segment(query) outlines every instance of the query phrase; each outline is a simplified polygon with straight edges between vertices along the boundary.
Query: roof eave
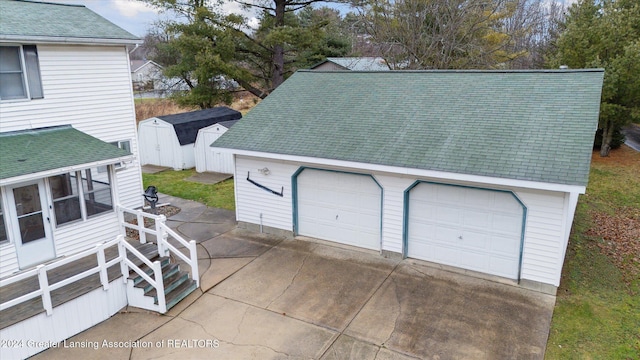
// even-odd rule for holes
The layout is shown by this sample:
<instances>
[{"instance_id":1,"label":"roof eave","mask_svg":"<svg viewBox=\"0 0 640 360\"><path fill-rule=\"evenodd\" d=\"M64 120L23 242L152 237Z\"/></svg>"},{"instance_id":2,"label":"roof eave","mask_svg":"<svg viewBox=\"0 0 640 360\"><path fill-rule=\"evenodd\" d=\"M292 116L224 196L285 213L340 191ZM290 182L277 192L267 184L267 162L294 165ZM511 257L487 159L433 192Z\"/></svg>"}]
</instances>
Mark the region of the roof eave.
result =
<instances>
[{"instance_id":1,"label":"roof eave","mask_svg":"<svg viewBox=\"0 0 640 360\"><path fill-rule=\"evenodd\" d=\"M483 184L523 188L570 193L584 194L586 191L586 186L513 179L467 174L412 168L358 162L293 155L259 152L260 151L243 150L210 146L214 149L239 155L307 163L330 165L340 167L362 169L421 177L436 178L454 181L479 183Z\"/></svg>"},{"instance_id":2,"label":"roof eave","mask_svg":"<svg viewBox=\"0 0 640 360\"><path fill-rule=\"evenodd\" d=\"M82 164L74 165L33 173L2 179L0 179L0 186L7 186L32 180L44 178L66 173L73 172L85 169L119 163L127 163L131 162L136 158L131 153L130 155L108 159Z\"/></svg>"},{"instance_id":3,"label":"roof eave","mask_svg":"<svg viewBox=\"0 0 640 360\"><path fill-rule=\"evenodd\" d=\"M128 45L143 44L143 39L127 39L105 38L93 38L71 37L41 36L17 35L0 35L0 42L30 42L37 43L60 44L98 45Z\"/></svg>"}]
</instances>

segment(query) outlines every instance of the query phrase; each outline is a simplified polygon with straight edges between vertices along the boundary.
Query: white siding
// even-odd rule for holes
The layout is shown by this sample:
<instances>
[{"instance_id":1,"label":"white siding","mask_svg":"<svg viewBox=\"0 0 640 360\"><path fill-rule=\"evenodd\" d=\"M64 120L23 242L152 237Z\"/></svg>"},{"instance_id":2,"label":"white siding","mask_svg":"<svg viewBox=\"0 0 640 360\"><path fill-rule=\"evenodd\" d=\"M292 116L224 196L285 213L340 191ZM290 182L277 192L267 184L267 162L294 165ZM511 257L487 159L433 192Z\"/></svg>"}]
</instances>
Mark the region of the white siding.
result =
<instances>
[{"instance_id":1,"label":"white siding","mask_svg":"<svg viewBox=\"0 0 640 360\"><path fill-rule=\"evenodd\" d=\"M195 150L195 146L192 142L192 144L181 145L181 160L178 168L174 167L175 170L182 169L189 169L195 167L195 156L194 152Z\"/></svg>"},{"instance_id":2,"label":"white siding","mask_svg":"<svg viewBox=\"0 0 640 360\"><path fill-rule=\"evenodd\" d=\"M42 313L16 324L0 330L0 338L17 340L24 339L24 346L12 347L0 346L0 359L20 359L29 357L44 350L49 347L38 347L33 345L44 341L53 344L58 343L95 325L109 318L127 305L126 286L121 278L109 283L109 289L105 291L101 288L92 291L73 300L54 308L52 316ZM33 341L30 347L27 341ZM63 342L60 346L64 346Z\"/></svg>"},{"instance_id":3,"label":"white siding","mask_svg":"<svg viewBox=\"0 0 640 360\"><path fill-rule=\"evenodd\" d=\"M402 253L403 248L404 204L404 190L408 188L415 180L414 178L409 178L388 174L376 173L374 176L383 188L383 224L382 228L383 244L382 249L388 251Z\"/></svg>"},{"instance_id":4,"label":"white siding","mask_svg":"<svg viewBox=\"0 0 640 360\"><path fill-rule=\"evenodd\" d=\"M9 275L18 270L19 267L15 247L13 243L8 243L0 246L0 278L5 277Z\"/></svg>"},{"instance_id":5,"label":"white siding","mask_svg":"<svg viewBox=\"0 0 640 360\"><path fill-rule=\"evenodd\" d=\"M292 231L292 220L291 177L300 166L365 173L371 173L383 188L383 223L382 228L383 250L400 253L403 249L404 215L404 191L417 180L447 183L493 189L510 190L527 206L527 213L520 278L558 286L563 262L563 255L567 241L565 229L571 222L565 216L568 212L564 192L539 191L535 190L448 180L441 178L422 178L405 175L377 172L358 171L358 169L266 159L236 155L236 211L238 221L260 224L260 214L263 214L263 225L285 230ZM278 191L284 186L284 197L278 197L263 190L246 181L247 171L251 171L251 178L261 184ZM262 175L257 170L266 167L272 172L268 175Z\"/></svg>"},{"instance_id":6,"label":"white siding","mask_svg":"<svg viewBox=\"0 0 640 360\"><path fill-rule=\"evenodd\" d=\"M234 165L233 154L229 153L222 153L217 149L213 149L210 145L229 129L219 124L215 124L208 127L203 128L199 130L195 143L194 156L195 154L195 166L197 172L216 172L228 174L234 174Z\"/></svg>"},{"instance_id":7,"label":"white siding","mask_svg":"<svg viewBox=\"0 0 640 360\"><path fill-rule=\"evenodd\" d=\"M3 101L1 105L2 110L0 131L4 132L58 125L71 125L76 129L107 142L130 141L132 152L135 158L133 162L118 170L112 182L112 190L116 198L114 206L118 203L126 207L137 207L142 205L142 180L139 166L137 137L128 56L124 46L95 46L38 44L37 47L44 95L44 99L25 101ZM96 243L112 239L119 234L116 213L112 212L100 215L85 222L76 222L53 230L57 256L66 255L85 249ZM14 252L11 244L0 248L0 277L18 270Z\"/></svg>"},{"instance_id":8,"label":"white siding","mask_svg":"<svg viewBox=\"0 0 640 360\"><path fill-rule=\"evenodd\" d=\"M108 212L97 215L86 220L73 223L66 224L54 229L54 235L56 251L56 256L70 255L90 248L96 244L115 239L120 233L120 229L117 214L114 209L113 211Z\"/></svg>"},{"instance_id":9,"label":"white siding","mask_svg":"<svg viewBox=\"0 0 640 360\"><path fill-rule=\"evenodd\" d=\"M140 122L138 129L138 136L140 147L140 157L142 165L150 164L154 165L170 167L176 170L181 170L185 168L185 153L191 152L190 157L193 158L193 144L181 146L176 133L172 124L157 118L151 118ZM192 159L193 164L189 167L195 166L195 160Z\"/></svg>"},{"instance_id":10,"label":"white siding","mask_svg":"<svg viewBox=\"0 0 640 360\"><path fill-rule=\"evenodd\" d=\"M2 132L34 128L69 124L81 131L107 142L111 142L127 140L131 142L131 149L136 159L123 170L117 172L117 177L119 200L122 205L131 207L142 206L141 190L142 186L138 162L138 148L135 123L135 113L131 85L127 52L124 46L37 45L41 73L44 98L28 101L2 102Z\"/></svg>"},{"instance_id":11,"label":"white siding","mask_svg":"<svg viewBox=\"0 0 640 360\"><path fill-rule=\"evenodd\" d=\"M238 221L260 224L260 214L262 214L262 225L289 231L293 231L291 177L299 167L298 165L281 161L236 156L236 163L235 185L236 193L236 213ZM248 171L250 174L250 178L262 185L279 192L284 187L283 197L277 196L254 185L246 180ZM257 171L266 167L270 170L269 175L264 175Z\"/></svg>"},{"instance_id":12,"label":"white siding","mask_svg":"<svg viewBox=\"0 0 640 360\"><path fill-rule=\"evenodd\" d=\"M515 193L524 203L527 208L527 217L521 274L521 278L559 286L561 272L564 260L563 256L567 239L565 237L565 226L570 226L570 219L566 219L565 194L549 192L525 190L520 190Z\"/></svg>"}]
</instances>

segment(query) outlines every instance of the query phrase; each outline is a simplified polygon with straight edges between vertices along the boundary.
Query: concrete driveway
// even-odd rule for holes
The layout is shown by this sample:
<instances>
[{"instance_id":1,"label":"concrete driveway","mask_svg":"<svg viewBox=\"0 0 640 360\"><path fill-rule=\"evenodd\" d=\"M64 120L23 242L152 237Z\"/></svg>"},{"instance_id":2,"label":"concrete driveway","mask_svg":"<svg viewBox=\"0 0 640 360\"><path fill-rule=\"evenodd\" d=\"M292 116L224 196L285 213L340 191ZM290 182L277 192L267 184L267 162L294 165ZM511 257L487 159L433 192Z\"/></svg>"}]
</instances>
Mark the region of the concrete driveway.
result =
<instances>
[{"instance_id":1,"label":"concrete driveway","mask_svg":"<svg viewBox=\"0 0 640 360\"><path fill-rule=\"evenodd\" d=\"M125 309L108 320L35 357L39 359L68 359L72 358L111 359L466 359L543 359L555 297L506 285L440 270L416 260L386 259L374 253L312 240L289 240L235 229L233 213L174 198L163 198L160 202L169 202L182 208L182 212L171 218L170 225L188 237L198 241L202 291L196 291L163 316L134 308Z\"/></svg>"}]
</instances>

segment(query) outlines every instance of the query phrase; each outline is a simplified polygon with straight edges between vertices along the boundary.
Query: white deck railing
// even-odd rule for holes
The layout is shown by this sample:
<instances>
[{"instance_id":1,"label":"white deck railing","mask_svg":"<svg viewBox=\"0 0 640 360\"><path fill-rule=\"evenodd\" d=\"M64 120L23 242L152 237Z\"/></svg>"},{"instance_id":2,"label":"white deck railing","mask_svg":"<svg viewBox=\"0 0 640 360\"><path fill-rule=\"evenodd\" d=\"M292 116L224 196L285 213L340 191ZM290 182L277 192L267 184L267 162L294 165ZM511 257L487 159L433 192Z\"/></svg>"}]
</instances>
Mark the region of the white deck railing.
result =
<instances>
[{"instance_id":1,"label":"white deck railing","mask_svg":"<svg viewBox=\"0 0 640 360\"><path fill-rule=\"evenodd\" d=\"M108 268L121 262L124 254L120 252L117 257L107 262L105 255L105 249L120 243L127 243L122 236L118 236L116 239L97 245L91 249L72 255L51 263L39 265L35 269L28 270L14 276L0 280L0 288L7 286L30 277L37 276L39 285L39 289L33 291L13 299L0 304L0 311L27 301L37 297L41 297L43 306L48 316L53 313L53 308L51 298L51 292L65 286L99 272L101 284L104 290L109 289L109 282L107 272ZM98 264L94 267L73 276L64 279L55 283L49 283L48 274L49 271L91 255L96 255Z\"/></svg>"},{"instance_id":2,"label":"white deck railing","mask_svg":"<svg viewBox=\"0 0 640 360\"><path fill-rule=\"evenodd\" d=\"M156 215L137 210L130 209L118 206L120 221L122 228L122 235L126 237L126 228L138 231L141 243L147 243L147 235L155 235L159 256L168 256L172 254L184 261L190 268L192 278L199 288L200 284L197 257L196 240L187 241L166 225L166 217L163 215ZM132 224L125 221L125 214L134 215L137 220L137 224ZM154 219L154 225L151 229L144 226L144 218ZM171 243L171 238L189 252L187 253L183 252Z\"/></svg>"},{"instance_id":3,"label":"white deck railing","mask_svg":"<svg viewBox=\"0 0 640 360\"><path fill-rule=\"evenodd\" d=\"M167 256L171 253L177 256L190 266L192 279L200 286L197 258L196 242L192 240L188 242L168 227L165 223L167 217L146 213L140 210L132 210L118 206L118 211L122 232L116 239L96 245L92 248L47 264L43 264L10 277L0 280L0 288L34 276L38 278L39 288L23 295L0 304L0 311L41 296L42 303L47 315L52 315L53 309L51 298L51 292L99 272L101 284L104 290L108 290L109 282L107 269L119 263L124 281L126 284L130 270L134 271L156 289L158 300L158 312L163 313L167 312L161 264L159 261L152 262L125 240L127 228L137 230L140 236L140 243L146 243L146 234L154 234L157 240L158 254L162 256ZM85 271L54 283L49 283L48 272L52 270L91 255L97 255L97 265ZM146 273L132 261L127 258L127 252L133 254L151 269L153 270L153 278ZM105 249L118 245L118 255L113 259L106 262ZM138 220L137 224L131 224L124 221L125 212L135 215ZM186 254L169 242L169 236L190 252ZM155 220L155 228L145 228L144 223L144 218L150 218Z\"/></svg>"}]
</instances>

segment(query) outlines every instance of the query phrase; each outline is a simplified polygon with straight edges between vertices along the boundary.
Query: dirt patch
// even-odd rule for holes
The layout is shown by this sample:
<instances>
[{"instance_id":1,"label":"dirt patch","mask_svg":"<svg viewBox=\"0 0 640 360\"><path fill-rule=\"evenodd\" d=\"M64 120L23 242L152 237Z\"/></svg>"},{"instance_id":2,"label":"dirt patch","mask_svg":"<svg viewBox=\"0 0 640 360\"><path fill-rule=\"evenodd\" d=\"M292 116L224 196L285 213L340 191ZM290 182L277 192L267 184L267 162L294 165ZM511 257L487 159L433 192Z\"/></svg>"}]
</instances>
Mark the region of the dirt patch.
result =
<instances>
[{"instance_id":1,"label":"dirt patch","mask_svg":"<svg viewBox=\"0 0 640 360\"><path fill-rule=\"evenodd\" d=\"M602 157L599 155L599 151L593 151L592 156L592 162L602 164L613 166L634 166L640 169L640 152L636 151L625 145L623 145L617 149L611 150L609 157Z\"/></svg>"},{"instance_id":2,"label":"dirt patch","mask_svg":"<svg viewBox=\"0 0 640 360\"><path fill-rule=\"evenodd\" d=\"M597 245L603 254L607 255L623 273L625 282L629 285L640 277L640 210L631 208L620 211L613 215L609 215L601 212L592 212L591 216L593 223L592 227L587 231L587 235L602 238L602 242L598 242Z\"/></svg>"},{"instance_id":3,"label":"dirt patch","mask_svg":"<svg viewBox=\"0 0 640 360\"><path fill-rule=\"evenodd\" d=\"M182 113L197 110L197 108L182 107L178 105L171 99L154 99L150 100L146 100L135 104L136 119L138 122L153 117Z\"/></svg>"},{"instance_id":4,"label":"dirt patch","mask_svg":"<svg viewBox=\"0 0 640 360\"><path fill-rule=\"evenodd\" d=\"M169 205L157 207L156 215L163 215L168 218L180 212L182 210L177 207ZM126 228L126 237L132 239L139 240L139 235L138 230ZM144 228L155 228L155 220L150 218L144 217ZM131 224L137 225L138 223L136 218L126 221ZM147 209L143 212L150 213L154 214L151 209Z\"/></svg>"}]
</instances>

